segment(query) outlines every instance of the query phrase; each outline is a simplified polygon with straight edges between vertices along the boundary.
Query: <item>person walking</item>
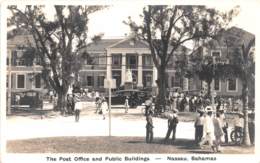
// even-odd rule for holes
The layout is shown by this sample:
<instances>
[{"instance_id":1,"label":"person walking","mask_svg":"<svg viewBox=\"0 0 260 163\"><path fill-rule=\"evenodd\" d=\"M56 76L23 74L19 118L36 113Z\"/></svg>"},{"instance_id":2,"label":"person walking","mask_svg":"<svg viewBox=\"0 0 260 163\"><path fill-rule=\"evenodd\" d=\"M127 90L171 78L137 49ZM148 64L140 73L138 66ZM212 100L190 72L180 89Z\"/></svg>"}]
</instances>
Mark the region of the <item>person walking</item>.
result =
<instances>
[{"instance_id":1,"label":"person walking","mask_svg":"<svg viewBox=\"0 0 260 163\"><path fill-rule=\"evenodd\" d=\"M80 101L80 93L74 93L74 97L75 107L75 122L79 122L80 114L80 113L82 109L82 103Z\"/></svg>"},{"instance_id":2,"label":"person walking","mask_svg":"<svg viewBox=\"0 0 260 163\"><path fill-rule=\"evenodd\" d=\"M173 114L169 116L168 121L168 130L166 136L164 140L165 143L167 143L172 132L172 141L171 143L173 144L176 138L176 129L178 122L177 110L175 110L177 109L173 110Z\"/></svg>"},{"instance_id":3,"label":"person walking","mask_svg":"<svg viewBox=\"0 0 260 163\"><path fill-rule=\"evenodd\" d=\"M101 111L101 107L102 99L100 97L96 97L95 103L96 105L96 109L95 113L99 113Z\"/></svg>"},{"instance_id":4,"label":"person walking","mask_svg":"<svg viewBox=\"0 0 260 163\"><path fill-rule=\"evenodd\" d=\"M203 125L203 136L201 142L200 141L199 145L202 149L202 145L204 145L207 141L209 145L212 149L214 153L215 152L214 145L213 145L214 129L213 121L212 116L213 110L211 106L206 106L205 108L207 115L205 117Z\"/></svg>"},{"instance_id":5,"label":"person walking","mask_svg":"<svg viewBox=\"0 0 260 163\"><path fill-rule=\"evenodd\" d=\"M125 103L125 113L128 113L129 105L128 96L126 96Z\"/></svg>"},{"instance_id":6,"label":"person walking","mask_svg":"<svg viewBox=\"0 0 260 163\"><path fill-rule=\"evenodd\" d=\"M228 124L226 120L223 107L220 107L219 110L218 114L219 112L219 118L220 124L222 128L224 135L225 143L228 144Z\"/></svg>"},{"instance_id":7,"label":"person walking","mask_svg":"<svg viewBox=\"0 0 260 163\"><path fill-rule=\"evenodd\" d=\"M152 96L148 98L145 102L145 116L147 116L149 112L149 110L152 110L153 98Z\"/></svg>"},{"instance_id":8,"label":"person walking","mask_svg":"<svg viewBox=\"0 0 260 163\"><path fill-rule=\"evenodd\" d=\"M224 134L223 129L222 131L222 127L220 121L220 115L221 114L217 113L215 118L213 120L214 130L215 142L214 142L216 150L214 149L212 149L216 152L221 152L220 147L221 142L221 138Z\"/></svg>"},{"instance_id":9,"label":"person walking","mask_svg":"<svg viewBox=\"0 0 260 163\"><path fill-rule=\"evenodd\" d=\"M146 143L152 143L153 139L153 130L154 126L153 125L152 114L152 110L149 109L147 114L146 117Z\"/></svg>"},{"instance_id":10,"label":"person walking","mask_svg":"<svg viewBox=\"0 0 260 163\"><path fill-rule=\"evenodd\" d=\"M196 119L194 124L195 130L195 143L197 144L202 140L203 132L204 116L204 110L200 109L196 111L200 114L199 115Z\"/></svg>"},{"instance_id":11,"label":"person walking","mask_svg":"<svg viewBox=\"0 0 260 163\"><path fill-rule=\"evenodd\" d=\"M101 106L101 111L100 111L103 117L103 120L105 120L106 116L105 118L106 113L108 110L108 104L105 98L103 96Z\"/></svg>"}]
</instances>

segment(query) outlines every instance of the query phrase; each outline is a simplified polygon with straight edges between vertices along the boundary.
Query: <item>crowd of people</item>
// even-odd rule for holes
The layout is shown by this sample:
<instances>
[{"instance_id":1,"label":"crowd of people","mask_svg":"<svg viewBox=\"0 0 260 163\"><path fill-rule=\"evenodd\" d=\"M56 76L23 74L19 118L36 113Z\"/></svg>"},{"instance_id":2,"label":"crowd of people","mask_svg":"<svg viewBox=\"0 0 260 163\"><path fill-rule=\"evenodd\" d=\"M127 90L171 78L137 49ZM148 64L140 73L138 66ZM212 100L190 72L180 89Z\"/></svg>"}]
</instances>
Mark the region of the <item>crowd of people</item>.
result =
<instances>
[{"instance_id":1,"label":"crowd of people","mask_svg":"<svg viewBox=\"0 0 260 163\"><path fill-rule=\"evenodd\" d=\"M216 110L211 107L213 106L208 105L204 106L202 101L201 106L196 108L196 112L199 113L194 122L195 132L194 140L196 145L202 149L206 143L210 146L213 152L221 152L221 147L220 149L221 144L229 142L228 123L225 117L225 112L223 106L216 106ZM177 113L183 110L178 110L178 108L170 108L168 112L168 129L164 138L163 142L168 144L171 133L172 137L170 143L174 144L176 137L175 138L178 122L179 122ZM146 142L151 143L153 139L153 129L154 127L152 117L153 113L152 104L152 97L145 101L146 110L145 108L146 124ZM234 129L236 133L242 132L244 124L243 112L237 112L234 123ZM235 137L239 135L235 135Z\"/></svg>"},{"instance_id":2,"label":"crowd of people","mask_svg":"<svg viewBox=\"0 0 260 163\"><path fill-rule=\"evenodd\" d=\"M206 107L206 106L211 105L211 100L208 98L206 98L201 95L189 95L184 93L174 92L173 91L166 99L166 110L172 110L176 109L181 112L196 112L196 111ZM215 100L215 104L217 107L217 109L221 107L224 107L226 111L227 110L231 112L234 111L241 111L242 105L242 100L239 98L230 97L226 98L216 97Z\"/></svg>"}]
</instances>

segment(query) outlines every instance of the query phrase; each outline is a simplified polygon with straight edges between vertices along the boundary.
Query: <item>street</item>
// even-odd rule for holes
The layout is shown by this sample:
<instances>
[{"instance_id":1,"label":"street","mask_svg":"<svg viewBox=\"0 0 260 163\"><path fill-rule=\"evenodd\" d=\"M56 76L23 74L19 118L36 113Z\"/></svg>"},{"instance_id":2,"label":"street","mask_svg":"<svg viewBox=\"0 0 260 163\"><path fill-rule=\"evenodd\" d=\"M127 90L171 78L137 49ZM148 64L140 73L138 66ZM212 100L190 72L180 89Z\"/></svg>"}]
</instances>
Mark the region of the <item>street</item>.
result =
<instances>
[{"instance_id":1,"label":"street","mask_svg":"<svg viewBox=\"0 0 260 163\"><path fill-rule=\"evenodd\" d=\"M165 136L167 129L167 120L160 118L153 118L154 126L154 140L152 144L145 144L145 126L146 122L144 117L139 109L130 109L126 115L123 108L116 108L112 109L111 131L111 137L109 137L109 125L108 114L106 115L106 119L104 121L102 115L96 114L94 104L89 103L81 114L80 121L76 123L73 116L61 116L57 113L49 113L43 116L37 114L24 116L18 115L14 115L7 118L7 152L30 153L66 153L70 152L75 153L148 153L211 153L211 149L208 148L200 149L193 144L194 134L194 125L192 121L188 120L186 121L182 119L177 126L176 137L176 142L174 145L168 144L164 144L162 140ZM223 147L223 153L254 153L254 147L245 148L232 145L227 146Z\"/></svg>"}]
</instances>

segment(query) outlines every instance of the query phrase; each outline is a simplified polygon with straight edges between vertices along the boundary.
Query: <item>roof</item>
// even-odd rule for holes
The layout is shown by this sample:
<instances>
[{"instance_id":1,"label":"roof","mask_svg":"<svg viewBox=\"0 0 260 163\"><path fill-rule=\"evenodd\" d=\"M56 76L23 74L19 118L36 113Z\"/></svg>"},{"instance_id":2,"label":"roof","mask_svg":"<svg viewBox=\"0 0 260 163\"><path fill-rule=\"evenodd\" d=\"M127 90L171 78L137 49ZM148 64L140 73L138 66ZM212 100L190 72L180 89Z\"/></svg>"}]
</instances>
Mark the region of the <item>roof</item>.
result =
<instances>
[{"instance_id":1,"label":"roof","mask_svg":"<svg viewBox=\"0 0 260 163\"><path fill-rule=\"evenodd\" d=\"M90 51L105 51L107 47L108 47L122 40L123 39L102 39L96 42L93 42L89 44L88 45L87 50Z\"/></svg>"},{"instance_id":2,"label":"roof","mask_svg":"<svg viewBox=\"0 0 260 163\"><path fill-rule=\"evenodd\" d=\"M36 44L34 43L32 35L17 35L7 40L7 44L8 46L12 45L19 46L28 46L28 44L31 44L33 46Z\"/></svg>"},{"instance_id":3,"label":"roof","mask_svg":"<svg viewBox=\"0 0 260 163\"><path fill-rule=\"evenodd\" d=\"M240 28L234 26L224 31L219 35L218 42L214 40L210 43L211 45L209 46L223 46L236 47L236 46L244 44L246 47L252 39L255 38L255 35Z\"/></svg>"},{"instance_id":4,"label":"roof","mask_svg":"<svg viewBox=\"0 0 260 163\"><path fill-rule=\"evenodd\" d=\"M102 39L96 42L91 42L93 43L88 44L87 51L104 51L108 48L119 49L119 48L128 49L134 48L149 49L149 45L145 42L141 40L135 40L130 38L126 38L124 39ZM191 50L184 46L180 46L177 50L178 51ZM169 52L172 48L171 45L170 47L169 45Z\"/></svg>"},{"instance_id":5,"label":"roof","mask_svg":"<svg viewBox=\"0 0 260 163\"><path fill-rule=\"evenodd\" d=\"M140 40L135 40L130 38L126 38L128 39L125 39L121 41L120 41L117 43L109 47L112 48L149 48L149 46L147 45L148 44Z\"/></svg>"}]
</instances>

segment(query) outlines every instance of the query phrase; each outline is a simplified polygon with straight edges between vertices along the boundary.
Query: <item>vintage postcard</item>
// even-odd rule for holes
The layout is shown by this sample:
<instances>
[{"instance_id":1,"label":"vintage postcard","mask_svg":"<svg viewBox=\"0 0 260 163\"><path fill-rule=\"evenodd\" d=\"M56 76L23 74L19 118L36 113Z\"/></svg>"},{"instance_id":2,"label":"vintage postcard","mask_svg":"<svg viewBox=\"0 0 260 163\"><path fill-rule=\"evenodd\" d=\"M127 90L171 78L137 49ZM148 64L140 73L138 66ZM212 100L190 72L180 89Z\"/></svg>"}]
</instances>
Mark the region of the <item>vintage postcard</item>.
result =
<instances>
[{"instance_id":1,"label":"vintage postcard","mask_svg":"<svg viewBox=\"0 0 260 163\"><path fill-rule=\"evenodd\" d=\"M257 0L246 3L229 1L221 2L191 2L153 1L149 2L143 1L79 1L71 2L70 1L6 1L1 4L1 152L2 163L40 162L159 162L164 161L209 162L240 161L258 162L255 119L257 113L256 108L257 87L256 82L256 37L260 27L256 23L260 4Z\"/></svg>"}]
</instances>

